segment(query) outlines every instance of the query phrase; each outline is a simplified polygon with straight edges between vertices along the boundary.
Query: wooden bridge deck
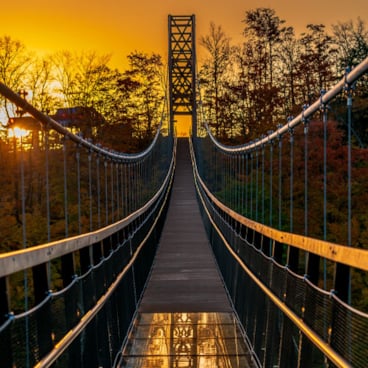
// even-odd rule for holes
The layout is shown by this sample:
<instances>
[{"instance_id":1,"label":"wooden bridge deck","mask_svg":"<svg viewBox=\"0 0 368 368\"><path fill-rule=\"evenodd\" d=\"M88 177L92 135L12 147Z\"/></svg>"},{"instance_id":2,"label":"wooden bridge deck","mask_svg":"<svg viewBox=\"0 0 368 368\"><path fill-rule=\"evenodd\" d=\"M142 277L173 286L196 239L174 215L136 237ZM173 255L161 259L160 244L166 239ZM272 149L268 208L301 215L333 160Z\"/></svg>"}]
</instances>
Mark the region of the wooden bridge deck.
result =
<instances>
[{"instance_id":1,"label":"wooden bridge deck","mask_svg":"<svg viewBox=\"0 0 368 368\"><path fill-rule=\"evenodd\" d=\"M165 224L151 275L130 334L122 352L121 361L117 368L126 368L159 367L163 368L184 367L215 367L254 368L252 357L228 298L206 235L196 199L189 149L188 139L178 139L177 163L172 194Z\"/></svg>"},{"instance_id":2,"label":"wooden bridge deck","mask_svg":"<svg viewBox=\"0 0 368 368\"><path fill-rule=\"evenodd\" d=\"M205 232L196 197L189 151L189 143L187 139L181 137L178 141L177 154L177 163L172 195L166 221L150 279L139 309L140 313L155 312L231 312L232 310L215 262L214 256L212 252Z\"/></svg>"}]
</instances>

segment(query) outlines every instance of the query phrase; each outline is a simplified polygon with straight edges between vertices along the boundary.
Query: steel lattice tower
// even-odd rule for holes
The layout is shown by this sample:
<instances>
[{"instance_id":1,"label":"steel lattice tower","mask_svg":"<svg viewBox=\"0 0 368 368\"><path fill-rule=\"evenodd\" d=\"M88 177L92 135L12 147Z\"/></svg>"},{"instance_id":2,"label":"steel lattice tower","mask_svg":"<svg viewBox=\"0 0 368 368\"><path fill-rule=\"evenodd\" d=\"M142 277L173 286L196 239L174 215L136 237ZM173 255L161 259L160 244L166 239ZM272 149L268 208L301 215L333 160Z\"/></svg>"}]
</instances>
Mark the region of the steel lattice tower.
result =
<instances>
[{"instance_id":1,"label":"steel lattice tower","mask_svg":"<svg viewBox=\"0 0 368 368\"><path fill-rule=\"evenodd\" d=\"M169 15L168 19L169 35L169 50L168 54L169 76L170 121L170 132L173 132L175 115L192 115L192 133L195 137L197 133L196 98L196 63L195 40L195 16L175 16Z\"/></svg>"}]
</instances>

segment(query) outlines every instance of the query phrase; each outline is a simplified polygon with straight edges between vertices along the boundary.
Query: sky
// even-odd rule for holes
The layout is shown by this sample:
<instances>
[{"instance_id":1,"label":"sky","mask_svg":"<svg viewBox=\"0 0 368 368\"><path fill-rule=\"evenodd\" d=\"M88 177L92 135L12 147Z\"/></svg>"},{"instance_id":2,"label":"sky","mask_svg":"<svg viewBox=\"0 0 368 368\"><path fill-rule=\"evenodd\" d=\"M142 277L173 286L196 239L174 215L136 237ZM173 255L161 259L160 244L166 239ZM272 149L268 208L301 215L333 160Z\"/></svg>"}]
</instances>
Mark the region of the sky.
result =
<instances>
[{"instance_id":1,"label":"sky","mask_svg":"<svg viewBox=\"0 0 368 368\"><path fill-rule=\"evenodd\" d=\"M168 45L167 35L168 31L168 15L195 15L197 40L203 35L208 34L210 22L222 27L228 37L235 43L240 43L245 12L260 7L267 7L275 10L277 16L286 21L286 25L293 26L297 33L303 32L307 23L324 24L329 28L333 24L355 19L359 16L368 23L368 0L311 0L307 1L289 0L2 0L0 11L0 36L8 35L12 38L23 42L28 49L43 54L49 54L60 50L83 51L96 51L100 54L111 54L113 67L124 68L126 64L126 55L135 50L147 53L157 52L166 58ZM200 48L197 46L197 54L200 59Z\"/></svg>"}]
</instances>

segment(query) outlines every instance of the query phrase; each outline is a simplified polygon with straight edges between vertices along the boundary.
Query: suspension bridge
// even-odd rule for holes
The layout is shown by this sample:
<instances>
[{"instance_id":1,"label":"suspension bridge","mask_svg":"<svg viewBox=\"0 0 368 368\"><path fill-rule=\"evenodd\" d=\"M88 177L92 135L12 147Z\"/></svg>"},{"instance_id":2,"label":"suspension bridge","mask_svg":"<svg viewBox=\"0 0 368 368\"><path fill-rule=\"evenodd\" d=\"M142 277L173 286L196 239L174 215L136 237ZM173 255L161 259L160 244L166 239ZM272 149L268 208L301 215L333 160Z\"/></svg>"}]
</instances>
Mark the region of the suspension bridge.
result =
<instances>
[{"instance_id":1,"label":"suspension bridge","mask_svg":"<svg viewBox=\"0 0 368 368\"><path fill-rule=\"evenodd\" d=\"M1 83L0 94L38 122L40 127L37 146L21 139L7 152L2 152L4 177L2 203L13 200L21 224L23 249L0 254L0 366L5 368L24 367L280 367L365 367L368 360L368 314L351 305L351 279L368 271L368 250L351 246L351 225L352 177L351 146L352 90L368 70L368 58L347 74L343 79L297 116L267 135L245 145L231 147L219 143L200 116L196 93L196 61L194 16L169 16L169 121L163 121L150 146L142 152L134 154L112 152L77 135L36 109L16 93ZM328 190L334 183L329 183L329 105L340 96L346 98L347 130L346 157L338 157L346 164L347 243L341 244L331 241L327 233L329 199ZM192 136L188 139L175 139L175 115L190 115L192 120ZM310 176L321 176L318 218L309 202ZM317 172L313 172L307 148L315 144L324 153ZM312 213L321 225L324 235L320 238L309 235L307 225ZM30 227L36 228L46 241L37 246L29 246ZM59 239L53 239L55 215L64 218L64 229L58 229ZM31 205L36 200L44 213L36 223ZM322 117L318 123L311 123L316 114Z\"/></svg>"}]
</instances>

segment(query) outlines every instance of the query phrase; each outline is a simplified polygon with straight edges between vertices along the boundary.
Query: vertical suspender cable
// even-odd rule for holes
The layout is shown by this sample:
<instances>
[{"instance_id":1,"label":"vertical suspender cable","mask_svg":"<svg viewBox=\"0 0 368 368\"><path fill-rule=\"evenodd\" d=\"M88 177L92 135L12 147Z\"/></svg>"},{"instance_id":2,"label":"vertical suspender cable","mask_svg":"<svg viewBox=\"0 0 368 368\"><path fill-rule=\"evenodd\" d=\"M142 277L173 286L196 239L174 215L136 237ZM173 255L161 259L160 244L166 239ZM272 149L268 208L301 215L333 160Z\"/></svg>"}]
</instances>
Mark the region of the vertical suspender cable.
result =
<instances>
[{"instance_id":1,"label":"vertical suspender cable","mask_svg":"<svg viewBox=\"0 0 368 368\"><path fill-rule=\"evenodd\" d=\"M324 90L322 90L320 99L321 103L320 107L323 115L322 117L323 121L323 240L327 241L327 124L328 112L327 105L322 101L323 95L327 92ZM326 258L323 258L323 289L327 291L327 263ZM324 317L323 320L324 329L323 327L324 338L326 339L327 333L327 324L326 317Z\"/></svg>"},{"instance_id":2,"label":"vertical suspender cable","mask_svg":"<svg viewBox=\"0 0 368 368\"><path fill-rule=\"evenodd\" d=\"M119 169L120 165L119 162L116 162L115 166L116 176L116 197L117 215L117 216L118 221L121 217L120 216L120 199L119 184L119 180L120 176L119 173Z\"/></svg>"},{"instance_id":3,"label":"vertical suspender cable","mask_svg":"<svg viewBox=\"0 0 368 368\"><path fill-rule=\"evenodd\" d=\"M144 179L144 158L139 164L140 171L139 178L139 202L138 207L140 207L142 205L143 201L143 184L142 180Z\"/></svg>"},{"instance_id":4,"label":"vertical suspender cable","mask_svg":"<svg viewBox=\"0 0 368 368\"><path fill-rule=\"evenodd\" d=\"M246 215L245 208L244 209L245 192L246 178L245 169L244 154L240 154L241 164L241 176L242 180L241 183L241 213L244 217Z\"/></svg>"},{"instance_id":5,"label":"vertical suspender cable","mask_svg":"<svg viewBox=\"0 0 368 368\"><path fill-rule=\"evenodd\" d=\"M251 160L250 164L250 218L253 219L253 152L250 152L250 156Z\"/></svg>"},{"instance_id":6,"label":"vertical suspender cable","mask_svg":"<svg viewBox=\"0 0 368 368\"><path fill-rule=\"evenodd\" d=\"M269 226L272 227L273 225L273 141L270 141L270 186L269 191L270 191L269 195L270 199L270 207L269 212L270 210L269 217ZM272 255L272 243L273 245L272 239L269 239L269 255Z\"/></svg>"},{"instance_id":7,"label":"vertical suspender cable","mask_svg":"<svg viewBox=\"0 0 368 368\"><path fill-rule=\"evenodd\" d=\"M81 186L80 167L80 153L79 146L77 146L76 156L77 166L77 188L78 208L78 233L81 234L81 189L80 184Z\"/></svg>"},{"instance_id":8,"label":"vertical suspender cable","mask_svg":"<svg viewBox=\"0 0 368 368\"><path fill-rule=\"evenodd\" d=\"M47 126L44 130L45 154L45 179L46 201L46 210L47 232L47 242L49 243L51 240L51 225L50 202L50 195L49 172L49 130ZM47 263L48 285L50 285L51 281L51 263L49 262Z\"/></svg>"},{"instance_id":9,"label":"vertical suspender cable","mask_svg":"<svg viewBox=\"0 0 368 368\"><path fill-rule=\"evenodd\" d=\"M290 199L290 208L289 213L290 219L289 226L289 230L292 234L293 230L293 173L294 169L293 171L294 164L293 160L294 150L294 138L293 133L294 133L292 128L289 129L290 137L290 195L289 193Z\"/></svg>"},{"instance_id":10,"label":"vertical suspender cable","mask_svg":"<svg viewBox=\"0 0 368 368\"><path fill-rule=\"evenodd\" d=\"M236 197L237 210L240 214L241 212L241 192L242 184L241 186L242 168L242 162L241 158L242 156L238 153L236 156L237 168L236 173L237 171L237 187L236 185L237 191L237 199Z\"/></svg>"},{"instance_id":11,"label":"vertical suspender cable","mask_svg":"<svg viewBox=\"0 0 368 368\"><path fill-rule=\"evenodd\" d=\"M100 158L98 153L96 156L96 168L97 186L97 216L98 228L101 228L101 213L100 192L101 188L100 181Z\"/></svg>"},{"instance_id":12,"label":"vertical suspender cable","mask_svg":"<svg viewBox=\"0 0 368 368\"><path fill-rule=\"evenodd\" d=\"M309 121L304 117L304 112L308 106L306 103L303 107L302 117L302 121L304 125L304 235L308 237L308 180L308 128ZM305 274L308 274L308 268L311 262L309 252L306 252L305 257Z\"/></svg>"},{"instance_id":13,"label":"vertical suspender cable","mask_svg":"<svg viewBox=\"0 0 368 368\"><path fill-rule=\"evenodd\" d=\"M348 92L347 103L348 125L348 140L347 144L348 154L348 171L347 175L348 181L348 199L347 197L348 205L348 222L347 220L348 228L348 232L347 243L350 247L352 242L351 231L351 180L352 162L352 158L351 135L351 120L352 100L352 96L351 89L349 89Z\"/></svg>"},{"instance_id":14,"label":"vertical suspender cable","mask_svg":"<svg viewBox=\"0 0 368 368\"><path fill-rule=\"evenodd\" d=\"M352 136L352 88L351 84L346 86L347 92L347 106L348 140L347 144L348 156L348 174L347 172L348 180L348 192L347 196L348 204L348 220L347 218L348 230L347 228L348 234L347 245L350 246L352 245L352 227L351 223L352 219L352 197L351 199L352 193L352 144L351 140ZM351 304L351 271L349 268L348 293L347 300L348 304Z\"/></svg>"},{"instance_id":15,"label":"vertical suspender cable","mask_svg":"<svg viewBox=\"0 0 368 368\"><path fill-rule=\"evenodd\" d=\"M278 179L278 226L279 230L282 230L282 135L279 135L279 158Z\"/></svg>"},{"instance_id":16,"label":"vertical suspender cable","mask_svg":"<svg viewBox=\"0 0 368 368\"><path fill-rule=\"evenodd\" d=\"M125 177L125 163L123 160L121 163L121 202L122 214L122 218L126 217L125 216L125 205L126 201L125 190L125 186L126 182Z\"/></svg>"},{"instance_id":17,"label":"vertical suspender cable","mask_svg":"<svg viewBox=\"0 0 368 368\"><path fill-rule=\"evenodd\" d=\"M323 238L326 242L327 238L327 121L328 115L327 117L328 111L327 106L322 102L322 98L326 91L322 90L321 93L321 108L323 115ZM327 266L326 258L323 259L323 287L325 291L327 288Z\"/></svg>"},{"instance_id":18,"label":"vertical suspender cable","mask_svg":"<svg viewBox=\"0 0 368 368\"><path fill-rule=\"evenodd\" d=\"M23 145L23 139L21 136L20 141L20 183L21 195L22 217L22 236L23 248L27 248L27 234L26 225L27 227L26 218L25 190L24 158ZM25 322L26 358L26 367L29 368L30 366L30 347L29 324L29 318L28 313L25 318ZM24 275L24 308L27 312L29 308L28 291L28 272L26 268L23 273ZM15 149L16 149L16 144L14 145Z\"/></svg>"},{"instance_id":19,"label":"vertical suspender cable","mask_svg":"<svg viewBox=\"0 0 368 368\"><path fill-rule=\"evenodd\" d=\"M255 217L255 219L258 223L258 200L259 194L258 196L259 190L258 186L259 182L259 151L260 150L256 149L256 196L255 200L256 200L255 206L256 204L256 208L255 213L256 211Z\"/></svg>"},{"instance_id":20,"label":"vertical suspender cable","mask_svg":"<svg viewBox=\"0 0 368 368\"><path fill-rule=\"evenodd\" d=\"M130 164L128 161L125 165L124 169L125 177L125 191L126 207L126 211L125 216L127 216L130 212L130 196L129 192L130 184L130 175L129 177L130 169L129 171Z\"/></svg>"},{"instance_id":21,"label":"vertical suspender cable","mask_svg":"<svg viewBox=\"0 0 368 368\"><path fill-rule=\"evenodd\" d=\"M228 186L227 184L228 190L228 202L229 206L232 206L232 155L230 154L227 155L227 159L228 165L227 163L228 171L227 169L228 173L227 175L228 177Z\"/></svg>"},{"instance_id":22,"label":"vertical suspender cable","mask_svg":"<svg viewBox=\"0 0 368 368\"><path fill-rule=\"evenodd\" d=\"M114 195L114 162L115 161L111 160L110 169L110 182L111 196L110 194L111 200L111 223L114 223L115 219L115 214Z\"/></svg>"},{"instance_id":23,"label":"vertical suspender cable","mask_svg":"<svg viewBox=\"0 0 368 368\"><path fill-rule=\"evenodd\" d=\"M226 154L227 170L227 178L228 176L227 183L228 200L227 202L230 207L233 205L233 180L232 182L233 177L233 173L232 169L233 169L232 165L233 163L233 159L232 154Z\"/></svg>"},{"instance_id":24,"label":"vertical suspender cable","mask_svg":"<svg viewBox=\"0 0 368 368\"><path fill-rule=\"evenodd\" d=\"M248 206L248 202L249 198L248 196L249 178L249 163L248 156L249 156L247 152L245 153L246 161L246 173L245 177L246 181L245 196L245 214L248 218L249 217Z\"/></svg>"},{"instance_id":25,"label":"vertical suspender cable","mask_svg":"<svg viewBox=\"0 0 368 368\"><path fill-rule=\"evenodd\" d=\"M263 143L262 145L262 191L262 216L261 220L262 224L265 224L265 148Z\"/></svg>"},{"instance_id":26,"label":"vertical suspender cable","mask_svg":"<svg viewBox=\"0 0 368 368\"><path fill-rule=\"evenodd\" d=\"M272 227L273 219L272 220L273 214L273 143L274 142L270 141L270 177L269 186L270 184L269 191L270 202L269 204L270 208L269 209L269 226Z\"/></svg>"},{"instance_id":27,"label":"vertical suspender cable","mask_svg":"<svg viewBox=\"0 0 368 368\"><path fill-rule=\"evenodd\" d=\"M50 242L51 240L50 218L50 196L49 175L49 130L47 127L44 131L45 137L44 136L45 142L45 183L46 189L45 187L46 193L46 208L47 228L47 241Z\"/></svg>"},{"instance_id":28,"label":"vertical suspender cable","mask_svg":"<svg viewBox=\"0 0 368 368\"><path fill-rule=\"evenodd\" d=\"M214 190L215 191L217 191L218 185L218 179L219 175L218 170L218 153L217 147L214 147L214 153L215 161L214 159L215 171L214 169L215 173Z\"/></svg>"},{"instance_id":29,"label":"vertical suspender cable","mask_svg":"<svg viewBox=\"0 0 368 368\"><path fill-rule=\"evenodd\" d=\"M67 238L69 235L68 214L68 199L67 178L67 145L66 145L68 137L66 136L64 137L63 146L63 154L64 170L63 175L64 173L64 208L65 228L65 237Z\"/></svg>"},{"instance_id":30,"label":"vertical suspender cable","mask_svg":"<svg viewBox=\"0 0 368 368\"><path fill-rule=\"evenodd\" d=\"M129 214L133 212L135 207L134 198L134 189L135 171L135 163L133 162L134 163L129 163L129 169L128 173L129 177L129 186L128 193L130 200L129 202L130 204Z\"/></svg>"},{"instance_id":31,"label":"vertical suspender cable","mask_svg":"<svg viewBox=\"0 0 368 368\"><path fill-rule=\"evenodd\" d=\"M303 115L302 119L304 126L304 235L307 236L308 234L308 125L308 121L304 116L304 111L309 106L304 104L303 109Z\"/></svg>"},{"instance_id":32,"label":"vertical suspender cable","mask_svg":"<svg viewBox=\"0 0 368 368\"><path fill-rule=\"evenodd\" d=\"M93 208L92 204L93 204L92 185L92 154L91 150L89 150L88 155L88 172L89 192L89 216L90 222L89 220L90 225L89 228L91 232L93 229Z\"/></svg>"},{"instance_id":33,"label":"vertical suspender cable","mask_svg":"<svg viewBox=\"0 0 368 368\"><path fill-rule=\"evenodd\" d=\"M105 201L105 225L107 226L109 222L109 218L108 201L108 188L107 169L107 160L105 157L104 164L104 177Z\"/></svg>"}]
</instances>

